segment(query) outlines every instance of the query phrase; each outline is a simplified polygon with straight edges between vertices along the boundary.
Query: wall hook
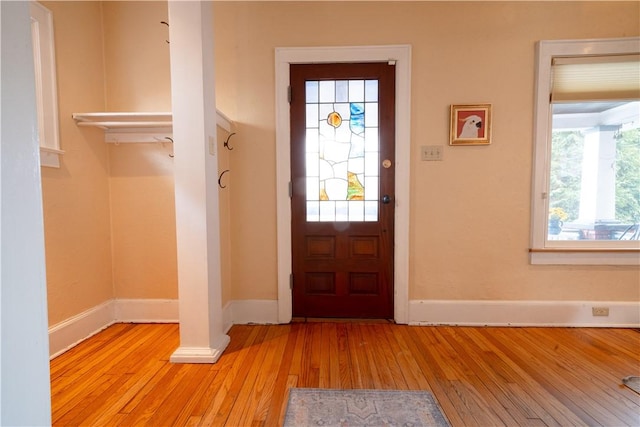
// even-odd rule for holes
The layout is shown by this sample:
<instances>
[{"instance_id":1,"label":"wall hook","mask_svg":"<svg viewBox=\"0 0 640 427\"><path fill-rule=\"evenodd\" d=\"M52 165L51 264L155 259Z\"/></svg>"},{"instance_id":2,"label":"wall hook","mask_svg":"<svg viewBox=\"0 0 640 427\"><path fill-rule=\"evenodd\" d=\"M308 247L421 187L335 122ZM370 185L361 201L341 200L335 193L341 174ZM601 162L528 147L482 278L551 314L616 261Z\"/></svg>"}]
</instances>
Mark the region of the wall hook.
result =
<instances>
[{"instance_id":1,"label":"wall hook","mask_svg":"<svg viewBox=\"0 0 640 427\"><path fill-rule=\"evenodd\" d=\"M233 135L235 135L235 133L231 133L224 142L224 147L225 147L229 150L233 150L233 147L230 146L229 143L230 140Z\"/></svg>"},{"instance_id":2,"label":"wall hook","mask_svg":"<svg viewBox=\"0 0 640 427\"><path fill-rule=\"evenodd\" d=\"M223 186L221 183L222 177L223 177L225 173L229 172L229 170L224 170L220 175L218 181L219 187L224 189L227 186Z\"/></svg>"},{"instance_id":3,"label":"wall hook","mask_svg":"<svg viewBox=\"0 0 640 427\"><path fill-rule=\"evenodd\" d=\"M165 136L165 139L171 141L169 142L173 144L174 142L173 138L167 136L166 138ZM169 154L170 159L171 158L173 158L176 156L173 154Z\"/></svg>"},{"instance_id":4,"label":"wall hook","mask_svg":"<svg viewBox=\"0 0 640 427\"><path fill-rule=\"evenodd\" d=\"M168 22L164 21L162 21L159 23L166 25L168 28L169 26ZM167 40L165 40L167 44L171 43Z\"/></svg>"}]
</instances>

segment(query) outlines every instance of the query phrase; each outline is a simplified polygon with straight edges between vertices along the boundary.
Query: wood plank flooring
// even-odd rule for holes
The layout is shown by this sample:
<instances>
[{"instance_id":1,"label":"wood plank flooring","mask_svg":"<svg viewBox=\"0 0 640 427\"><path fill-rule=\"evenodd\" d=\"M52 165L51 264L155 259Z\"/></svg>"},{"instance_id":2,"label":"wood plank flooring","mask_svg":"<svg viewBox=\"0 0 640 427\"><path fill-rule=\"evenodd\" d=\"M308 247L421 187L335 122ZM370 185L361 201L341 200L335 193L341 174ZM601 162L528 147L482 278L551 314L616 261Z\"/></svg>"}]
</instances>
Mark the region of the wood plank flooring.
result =
<instances>
[{"instance_id":1,"label":"wood plank flooring","mask_svg":"<svg viewBox=\"0 0 640 427\"><path fill-rule=\"evenodd\" d=\"M177 324L115 324L51 361L52 416L54 426L277 426L283 422L289 387L430 390L453 426L640 426L640 395L622 385L621 378L630 375L640 375L640 331L632 329L421 327L378 322L297 322L287 325L235 325L229 332L231 343L216 365L172 364L167 360L180 343Z\"/></svg>"}]
</instances>

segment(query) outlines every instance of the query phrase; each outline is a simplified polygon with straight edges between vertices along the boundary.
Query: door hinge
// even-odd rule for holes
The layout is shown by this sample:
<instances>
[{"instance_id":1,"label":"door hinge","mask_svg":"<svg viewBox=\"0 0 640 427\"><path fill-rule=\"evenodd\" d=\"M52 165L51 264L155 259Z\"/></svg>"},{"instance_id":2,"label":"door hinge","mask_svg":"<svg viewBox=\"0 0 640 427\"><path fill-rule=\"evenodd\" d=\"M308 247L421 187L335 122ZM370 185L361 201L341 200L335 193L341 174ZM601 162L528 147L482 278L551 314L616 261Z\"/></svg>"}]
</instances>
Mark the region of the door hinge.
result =
<instances>
[{"instance_id":1,"label":"door hinge","mask_svg":"<svg viewBox=\"0 0 640 427\"><path fill-rule=\"evenodd\" d=\"M289 181L288 186L289 197L292 198L293 196L293 186L291 181Z\"/></svg>"},{"instance_id":2,"label":"door hinge","mask_svg":"<svg viewBox=\"0 0 640 427\"><path fill-rule=\"evenodd\" d=\"M288 103L291 103L292 101L292 90L291 86L288 86L287 91L287 95Z\"/></svg>"},{"instance_id":3,"label":"door hinge","mask_svg":"<svg viewBox=\"0 0 640 427\"><path fill-rule=\"evenodd\" d=\"M293 274L290 274L289 280L290 290L294 289L293 288L294 279L293 278Z\"/></svg>"}]
</instances>

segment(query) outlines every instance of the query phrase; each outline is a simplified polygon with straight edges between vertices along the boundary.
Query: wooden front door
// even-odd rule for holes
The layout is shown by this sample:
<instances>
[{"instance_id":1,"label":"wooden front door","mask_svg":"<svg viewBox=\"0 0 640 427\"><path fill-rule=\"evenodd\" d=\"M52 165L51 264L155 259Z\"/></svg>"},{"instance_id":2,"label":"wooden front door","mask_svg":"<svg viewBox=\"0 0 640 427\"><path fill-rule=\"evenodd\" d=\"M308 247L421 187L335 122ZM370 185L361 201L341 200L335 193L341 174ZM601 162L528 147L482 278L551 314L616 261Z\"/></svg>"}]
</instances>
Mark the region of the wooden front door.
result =
<instances>
[{"instance_id":1,"label":"wooden front door","mask_svg":"<svg viewBox=\"0 0 640 427\"><path fill-rule=\"evenodd\" d=\"M293 317L393 318L393 283L395 128L395 66L386 63L292 64L290 70L291 98L291 130Z\"/></svg>"}]
</instances>

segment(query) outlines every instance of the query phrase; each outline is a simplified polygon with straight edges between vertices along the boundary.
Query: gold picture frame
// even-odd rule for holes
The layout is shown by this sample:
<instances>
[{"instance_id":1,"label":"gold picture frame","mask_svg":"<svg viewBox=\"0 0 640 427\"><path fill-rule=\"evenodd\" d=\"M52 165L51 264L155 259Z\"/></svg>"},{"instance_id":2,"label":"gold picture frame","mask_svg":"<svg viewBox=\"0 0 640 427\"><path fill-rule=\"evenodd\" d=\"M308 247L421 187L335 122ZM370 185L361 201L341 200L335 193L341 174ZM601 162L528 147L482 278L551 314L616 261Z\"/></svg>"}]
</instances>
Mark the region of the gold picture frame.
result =
<instances>
[{"instance_id":1,"label":"gold picture frame","mask_svg":"<svg viewBox=\"0 0 640 427\"><path fill-rule=\"evenodd\" d=\"M450 145L489 145L491 142L491 104L465 104L463 105L451 105L450 118Z\"/></svg>"}]
</instances>

